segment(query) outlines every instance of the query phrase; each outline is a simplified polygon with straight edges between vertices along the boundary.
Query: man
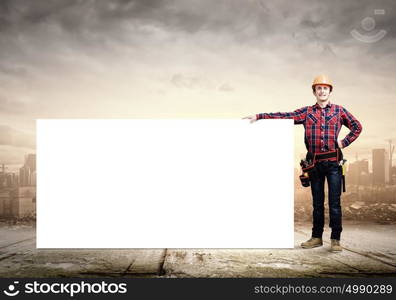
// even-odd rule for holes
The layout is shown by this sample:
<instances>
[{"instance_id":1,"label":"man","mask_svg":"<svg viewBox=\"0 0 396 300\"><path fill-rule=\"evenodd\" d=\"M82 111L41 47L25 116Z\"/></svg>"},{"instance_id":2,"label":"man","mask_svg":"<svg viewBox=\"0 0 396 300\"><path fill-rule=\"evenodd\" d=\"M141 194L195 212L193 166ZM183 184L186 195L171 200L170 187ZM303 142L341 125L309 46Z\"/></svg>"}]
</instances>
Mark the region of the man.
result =
<instances>
[{"instance_id":1,"label":"man","mask_svg":"<svg viewBox=\"0 0 396 300\"><path fill-rule=\"evenodd\" d=\"M339 163L342 158L342 153L340 149L347 147L359 136L362 130L362 125L357 119L342 106L330 103L329 98L333 89L333 85L326 75L319 75L313 80L312 89L317 101L315 105L303 107L292 112L261 113L254 115L245 117L244 119L249 119L251 123L261 119L294 119L294 124L303 124L305 129L305 144L308 151L307 158L312 160L314 164L313 171L309 172L309 178L313 200L313 225L311 238L307 241L301 244L301 248L311 248L318 247L323 245L322 237L324 225L324 188L325 178L327 178L328 186L328 195L331 235L331 251L336 252L343 251L340 242L342 229L341 208L340 202L342 181L342 168ZM343 140L337 138L343 124L351 130Z\"/></svg>"}]
</instances>

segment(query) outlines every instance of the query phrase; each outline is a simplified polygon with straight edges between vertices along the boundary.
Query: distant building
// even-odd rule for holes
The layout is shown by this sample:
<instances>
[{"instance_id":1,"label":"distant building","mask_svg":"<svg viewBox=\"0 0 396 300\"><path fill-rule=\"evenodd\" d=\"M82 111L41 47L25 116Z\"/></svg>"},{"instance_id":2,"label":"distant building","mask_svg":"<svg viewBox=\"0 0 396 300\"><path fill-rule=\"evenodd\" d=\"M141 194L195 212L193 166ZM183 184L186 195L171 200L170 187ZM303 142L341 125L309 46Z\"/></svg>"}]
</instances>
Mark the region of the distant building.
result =
<instances>
[{"instance_id":1,"label":"distant building","mask_svg":"<svg viewBox=\"0 0 396 300\"><path fill-rule=\"evenodd\" d=\"M5 217L15 217L19 218L34 215L36 211L36 154L26 154L24 165L19 170L19 174L9 173L4 172L6 168L3 164L0 170L0 216Z\"/></svg>"},{"instance_id":2,"label":"distant building","mask_svg":"<svg viewBox=\"0 0 396 300\"><path fill-rule=\"evenodd\" d=\"M19 186L35 186L36 184L36 155L34 154L29 154L25 156L25 162L23 166L19 169Z\"/></svg>"},{"instance_id":3,"label":"distant building","mask_svg":"<svg viewBox=\"0 0 396 300\"><path fill-rule=\"evenodd\" d=\"M16 187L18 183L18 177L16 174L12 173L7 173L1 172L0 175L0 189L7 188Z\"/></svg>"},{"instance_id":4,"label":"distant building","mask_svg":"<svg viewBox=\"0 0 396 300\"><path fill-rule=\"evenodd\" d=\"M12 189L10 188L4 188L0 190L0 216L5 217L11 217L12 215L13 210L12 209Z\"/></svg>"},{"instance_id":5,"label":"distant building","mask_svg":"<svg viewBox=\"0 0 396 300\"><path fill-rule=\"evenodd\" d=\"M396 181L396 166L392 166L391 171L392 181L390 182L395 183Z\"/></svg>"},{"instance_id":6,"label":"distant building","mask_svg":"<svg viewBox=\"0 0 396 300\"><path fill-rule=\"evenodd\" d=\"M372 158L373 180L373 184L382 184L389 183L389 161L387 155L387 153L385 149L373 149L372 154Z\"/></svg>"},{"instance_id":7,"label":"distant building","mask_svg":"<svg viewBox=\"0 0 396 300\"><path fill-rule=\"evenodd\" d=\"M29 168L31 171L32 172L36 171L36 154L29 154L25 156L25 166Z\"/></svg>"},{"instance_id":8,"label":"distant building","mask_svg":"<svg viewBox=\"0 0 396 300\"><path fill-rule=\"evenodd\" d=\"M370 176L369 171L369 165L368 160L364 159L366 160L362 160L354 162L349 164L348 171L346 175L347 177L347 182L351 184L368 185L372 182L369 181Z\"/></svg>"},{"instance_id":9,"label":"distant building","mask_svg":"<svg viewBox=\"0 0 396 300\"><path fill-rule=\"evenodd\" d=\"M36 211L36 188L33 186L24 186L26 187L21 187L4 189L0 191L0 216L7 217L16 217L18 218L35 215Z\"/></svg>"},{"instance_id":10,"label":"distant building","mask_svg":"<svg viewBox=\"0 0 396 300\"><path fill-rule=\"evenodd\" d=\"M36 186L26 186L24 187L19 187L13 190L12 198L13 204L13 216L18 218L32 215L36 213Z\"/></svg>"}]
</instances>

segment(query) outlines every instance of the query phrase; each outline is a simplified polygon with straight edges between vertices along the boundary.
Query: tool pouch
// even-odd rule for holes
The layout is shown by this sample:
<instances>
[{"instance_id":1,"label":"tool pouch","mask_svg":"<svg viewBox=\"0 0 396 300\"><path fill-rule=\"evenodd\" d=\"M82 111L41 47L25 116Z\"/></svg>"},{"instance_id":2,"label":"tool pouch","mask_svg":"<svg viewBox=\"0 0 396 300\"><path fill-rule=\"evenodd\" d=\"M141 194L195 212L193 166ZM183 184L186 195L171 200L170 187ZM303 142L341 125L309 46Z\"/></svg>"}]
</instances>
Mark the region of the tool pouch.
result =
<instances>
[{"instance_id":1,"label":"tool pouch","mask_svg":"<svg viewBox=\"0 0 396 300\"><path fill-rule=\"evenodd\" d=\"M315 165L311 159L307 159L309 160L301 160L300 164L302 171L302 175L299 176L300 178L301 183L303 187L309 187L310 185L310 176L314 173L315 169Z\"/></svg>"},{"instance_id":2,"label":"tool pouch","mask_svg":"<svg viewBox=\"0 0 396 300\"><path fill-rule=\"evenodd\" d=\"M307 176L303 174L303 175L298 176L300 177L300 180L303 187L309 187L310 185L310 181L309 176Z\"/></svg>"}]
</instances>

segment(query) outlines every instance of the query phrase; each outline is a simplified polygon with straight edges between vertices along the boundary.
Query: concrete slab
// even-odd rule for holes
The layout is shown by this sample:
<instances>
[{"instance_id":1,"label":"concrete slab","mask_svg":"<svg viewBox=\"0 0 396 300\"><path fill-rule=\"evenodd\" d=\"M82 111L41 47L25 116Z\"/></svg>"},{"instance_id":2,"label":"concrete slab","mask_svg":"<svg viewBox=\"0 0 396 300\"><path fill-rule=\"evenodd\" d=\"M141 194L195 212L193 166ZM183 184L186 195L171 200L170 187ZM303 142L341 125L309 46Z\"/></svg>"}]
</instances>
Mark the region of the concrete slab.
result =
<instances>
[{"instance_id":1,"label":"concrete slab","mask_svg":"<svg viewBox=\"0 0 396 300\"><path fill-rule=\"evenodd\" d=\"M17 243L23 240L32 239L33 236L35 238L36 229L35 226L23 225L9 225L5 223L0 223L0 249L3 247L10 245L14 243Z\"/></svg>"},{"instance_id":2,"label":"concrete slab","mask_svg":"<svg viewBox=\"0 0 396 300\"><path fill-rule=\"evenodd\" d=\"M181 277L347 277L367 277L396 276L395 259L391 262L380 260L373 256L367 256L365 248L366 242L359 248L358 240L353 239L354 237L360 239L359 235L350 235L351 242L355 243L355 247L340 253L333 253L328 250L330 246L328 233L324 234L325 246L313 249L300 249L300 243L310 237L311 224L295 224L295 249L268 249L264 250L250 249L211 249L207 250L197 249L178 249L168 250L164 266L168 276ZM396 248L394 242L389 240L395 234L396 226L392 225L385 226L368 225L357 228L352 225L352 229L359 229L366 236L366 240L370 240L371 235L375 235L375 239L387 241L376 245L374 249L379 253L393 253Z\"/></svg>"},{"instance_id":3,"label":"concrete slab","mask_svg":"<svg viewBox=\"0 0 396 300\"><path fill-rule=\"evenodd\" d=\"M300 249L299 244L310 236L311 223L296 223L295 228L295 249L111 249L78 249L52 250L36 249L34 226L0 226L0 277L373 277L396 276L396 246L395 239L396 225L362 224L353 223L344 225L342 245L346 248L342 253L329 253L329 232L325 230L323 247L312 249Z\"/></svg>"}]
</instances>

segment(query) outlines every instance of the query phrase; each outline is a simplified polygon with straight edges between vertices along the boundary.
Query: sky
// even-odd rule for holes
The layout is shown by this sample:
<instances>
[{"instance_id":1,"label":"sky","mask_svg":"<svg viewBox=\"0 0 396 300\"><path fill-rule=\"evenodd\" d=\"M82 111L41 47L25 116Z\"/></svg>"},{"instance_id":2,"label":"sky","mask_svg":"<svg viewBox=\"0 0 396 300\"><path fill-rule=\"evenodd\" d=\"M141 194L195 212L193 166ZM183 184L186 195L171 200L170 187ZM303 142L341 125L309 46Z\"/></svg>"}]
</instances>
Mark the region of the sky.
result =
<instances>
[{"instance_id":1,"label":"sky","mask_svg":"<svg viewBox=\"0 0 396 300\"><path fill-rule=\"evenodd\" d=\"M84 118L102 119L155 118L208 119L229 118L234 119L261 112L290 111L316 102L311 89L312 79L319 74L327 74L335 82L331 102L344 106L363 124L362 136L343 151L349 160L371 158L371 148L388 148L388 139L396 140L395 104L396 34L396 1L331 1L199 0L83 1L75 0L41 1L1 0L0 5L0 162L9 165L22 164L26 153L35 153L35 119L52 118ZM296 157L305 152L302 125L295 127L295 147ZM341 132L342 139L349 131L345 127ZM362 34L358 38L350 33L354 30Z\"/></svg>"}]
</instances>

